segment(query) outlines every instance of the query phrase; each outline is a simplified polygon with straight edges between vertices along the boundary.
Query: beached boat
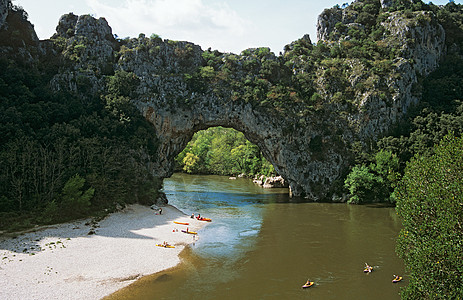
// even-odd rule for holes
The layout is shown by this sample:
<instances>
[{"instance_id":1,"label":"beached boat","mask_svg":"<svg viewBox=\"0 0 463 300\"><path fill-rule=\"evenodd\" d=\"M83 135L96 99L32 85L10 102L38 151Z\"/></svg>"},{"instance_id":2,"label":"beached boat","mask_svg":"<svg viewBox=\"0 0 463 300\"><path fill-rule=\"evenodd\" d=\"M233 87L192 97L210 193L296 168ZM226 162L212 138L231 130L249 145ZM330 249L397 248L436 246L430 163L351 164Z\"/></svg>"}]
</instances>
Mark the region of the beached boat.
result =
<instances>
[{"instance_id":1,"label":"beached boat","mask_svg":"<svg viewBox=\"0 0 463 300\"><path fill-rule=\"evenodd\" d=\"M189 223L185 222L179 222L175 221L172 223L183 225L189 225Z\"/></svg>"},{"instance_id":2,"label":"beached boat","mask_svg":"<svg viewBox=\"0 0 463 300\"><path fill-rule=\"evenodd\" d=\"M167 248L175 248L175 246L170 245L156 244L156 246Z\"/></svg>"},{"instance_id":3,"label":"beached boat","mask_svg":"<svg viewBox=\"0 0 463 300\"><path fill-rule=\"evenodd\" d=\"M311 287L314 283L314 282L307 281L302 287L303 288L307 288Z\"/></svg>"},{"instance_id":4,"label":"beached boat","mask_svg":"<svg viewBox=\"0 0 463 300\"><path fill-rule=\"evenodd\" d=\"M197 232L192 231L180 230L183 232L189 234L197 234Z\"/></svg>"},{"instance_id":5,"label":"beached boat","mask_svg":"<svg viewBox=\"0 0 463 300\"><path fill-rule=\"evenodd\" d=\"M396 283L402 281L403 277L398 276L396 277L391 281L394 283Z\"/></svg>"},{"instance_id":6,"label":"beached boat","mask_svg":"<svg viewBox=\"0 0 463 300\"><path fill-rule=\"evenodd\" d=\"M200 217L199 219L197 216L197 220L202 221L210 222L213 221L209 218Z\"/></svg>"}]
</instances>

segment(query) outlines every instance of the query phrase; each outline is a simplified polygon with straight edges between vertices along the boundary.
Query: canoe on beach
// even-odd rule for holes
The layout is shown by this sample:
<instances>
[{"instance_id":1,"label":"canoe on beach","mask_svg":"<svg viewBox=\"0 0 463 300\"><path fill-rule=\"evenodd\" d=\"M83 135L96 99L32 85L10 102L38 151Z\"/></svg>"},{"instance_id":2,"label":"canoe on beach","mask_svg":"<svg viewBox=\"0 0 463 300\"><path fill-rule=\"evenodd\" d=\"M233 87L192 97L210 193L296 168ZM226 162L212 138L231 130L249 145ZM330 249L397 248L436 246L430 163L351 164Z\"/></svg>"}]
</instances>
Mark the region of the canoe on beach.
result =
<instances>
[{"instance_id":1,"label":"canoe on beach","mask_svg":"<svg viewBox=\"0 0 463 300\"><path fill-rule=\"evenodd\" d=\"M175 248L175 246L170 245L156 244L156 246L167 248Z\"/></svg>"},{"instance_id":2,"label":"canoe on beach","mask_svg":"<svg viewBox=\"0 0 463 300\"><path fill-rule=\"evenodd\" d=\"M192 231L180 230L183 232L189 234L197 234L197 232Z\"/></svg>"},{"instance_id":3,"label":"canoe on beach","mask_svg":"<svg viewBox=\"0 0 463 300\"><path fill-rule=\"evenodd\" d=\"M202 218L197 218L197 220L202 221L210 222L213 221L209 218L205 218L201 217Z\"/></svg>"},{"instance_id":4,"label":"canoe on beach","mask_svg":"<svg viewBox=\"0 0 463 300\"><path fill-rule=\"evenodd\" d=\"M189 225L189 223L185 222L180 222L174 221L175 224L185 225Z\"/></svg>"}]
</instances>

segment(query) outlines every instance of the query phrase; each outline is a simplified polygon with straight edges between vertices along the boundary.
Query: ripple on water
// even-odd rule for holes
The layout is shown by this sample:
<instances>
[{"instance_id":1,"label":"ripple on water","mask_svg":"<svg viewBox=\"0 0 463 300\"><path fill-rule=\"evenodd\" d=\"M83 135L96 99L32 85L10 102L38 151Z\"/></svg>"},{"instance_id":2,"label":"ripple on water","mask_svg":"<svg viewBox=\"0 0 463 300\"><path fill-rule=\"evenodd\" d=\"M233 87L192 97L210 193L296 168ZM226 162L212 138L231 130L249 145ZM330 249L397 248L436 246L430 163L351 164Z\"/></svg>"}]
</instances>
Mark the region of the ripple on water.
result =
<instances>
[{"instance_id":1,"label":"ripple on water","mask_svg":"<svg viewBox=\"0 0 463 300\"><path fill-rule=\"evenodd\" d=\"M258 235L259 231L260 230L246 230L241 232L238 234L242 237L245 237L254 236Z\"/></svg>"}]
</instances>

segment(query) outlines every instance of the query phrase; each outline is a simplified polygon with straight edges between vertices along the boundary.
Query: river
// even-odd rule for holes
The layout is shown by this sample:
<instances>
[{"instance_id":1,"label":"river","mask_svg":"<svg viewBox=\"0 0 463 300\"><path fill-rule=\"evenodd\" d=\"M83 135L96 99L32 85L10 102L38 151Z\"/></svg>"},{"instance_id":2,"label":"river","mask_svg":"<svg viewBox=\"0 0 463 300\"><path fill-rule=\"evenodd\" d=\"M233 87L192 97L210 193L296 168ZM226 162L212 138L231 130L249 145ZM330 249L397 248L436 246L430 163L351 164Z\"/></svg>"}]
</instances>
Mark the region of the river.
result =
<instances>
[{"instance_id":1,"label":"river","mask_svg":"<svg viewBox=\"0 0 463 300\"><path fill-rule=\"evenodd\" d=\"M394 274L404 275L404 265L394 252L395 240L401 227L401 223L393 208L375 205L363 206L340 204L297 202L289 198L287 189L262 189L247 179L232 180L222 176L204 176L176 174L164 181L164 190L170 203L188 214L193 213L212 218L212 222L199 231L199 240L182 253L183 263L176 268L142 278L118 294L118 299L366 299L385 300L400 299L399 288L407 284L407 276L402 282L395 284L391 282ZM375 268L372 273L362 273L366 261ZM312 287L305 289L300 288L308 278L316 283Z\"/></svg>"}]
</instances>

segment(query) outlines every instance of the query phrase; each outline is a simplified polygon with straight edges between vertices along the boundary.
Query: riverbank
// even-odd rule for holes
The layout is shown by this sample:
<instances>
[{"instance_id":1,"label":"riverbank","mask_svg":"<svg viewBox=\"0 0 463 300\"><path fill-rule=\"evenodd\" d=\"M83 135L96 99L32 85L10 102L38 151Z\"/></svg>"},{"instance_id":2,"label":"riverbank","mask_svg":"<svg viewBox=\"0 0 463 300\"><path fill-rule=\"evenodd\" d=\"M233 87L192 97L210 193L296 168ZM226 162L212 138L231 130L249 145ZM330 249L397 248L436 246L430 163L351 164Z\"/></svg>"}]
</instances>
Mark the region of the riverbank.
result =
<instances>
[{"instance_id":1,"label":"riverbank","mask_svg":"<svg viewBox=\"0 0 463 300\"><path fill-rule=\"evenodd\" d=\"M153 274L172 267L180 263L179 255L186 245L193 242L193 236L180 231L188 226L173 224L174 221L191 223L188 227L190 231L197 231L207 223L192 219L173 206L162 207L162 215L155 215L156 211L142 205L130 205L122 211L110 215L97 224L87 220L57 225L35 232L27 233L15 238L3 238L0 242L0 278L3 283L0 288L0 299L100 299L130 284L142 276ZM176 248L156 247L165 241Z\"/></svg>"}]
</instances>

